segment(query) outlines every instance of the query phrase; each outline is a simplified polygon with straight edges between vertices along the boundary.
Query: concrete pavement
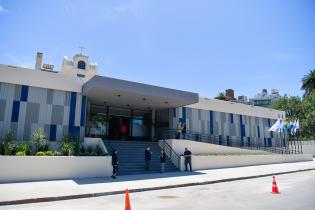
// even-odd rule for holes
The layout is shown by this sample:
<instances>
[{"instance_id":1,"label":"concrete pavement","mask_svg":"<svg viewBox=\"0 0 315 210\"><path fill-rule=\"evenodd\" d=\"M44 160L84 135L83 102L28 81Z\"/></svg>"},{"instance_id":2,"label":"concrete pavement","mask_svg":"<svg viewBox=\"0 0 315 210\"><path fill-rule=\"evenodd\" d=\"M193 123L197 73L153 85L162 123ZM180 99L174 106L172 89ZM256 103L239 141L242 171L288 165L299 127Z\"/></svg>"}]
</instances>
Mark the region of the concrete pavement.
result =
<instances>
[{"instance_id":1,"label":"concrete pavement","mask_svg":"<svg viewBox=\"0 0 315 210\"><path fill-rule=\"evenodd\" d=\"M315 185L315 170L303 172L275 176L281 194L271 194L271 186L272 178L271 176L259 178L238 181L188 187L159 190L134 193L129 194L131 206L132 209L143 210L173 210L192 209L207 210L211 209L220 210L263 210L267 209L288 210L295 210L299 209L308 210L314 210L315 202L315 193L314 189ZM102 210L106 209L115 210L119 210L124 209L124 194L103 196L98 197L51 202L27 204L10 206L0 206L0 210L61 210Z\"/></svg>"},{"instance_id":2,"label":"concrete pavement","mask_svg":"<svg viewBox=\"0 0 315 210\"><path fill-rule=\"evenodd\" d=\"M77 198L86 198L107 195L122 194L126 188L133 192L139 192L143 191L165 189L170 188L208 184L237 180L267 176L274 174L279 174L290 173L300 171L315 170L315 161L307 161L309 162L288 163L234 168L206 170L191 172L179 172L160 174L148 174L138 175L122 176L115 180L109 178L80 179L78 180L66 180L20 183L8 183L0 184L0 205L6 205L41 202L49 201L62 200Z\"/></svg>"}]
</instances>

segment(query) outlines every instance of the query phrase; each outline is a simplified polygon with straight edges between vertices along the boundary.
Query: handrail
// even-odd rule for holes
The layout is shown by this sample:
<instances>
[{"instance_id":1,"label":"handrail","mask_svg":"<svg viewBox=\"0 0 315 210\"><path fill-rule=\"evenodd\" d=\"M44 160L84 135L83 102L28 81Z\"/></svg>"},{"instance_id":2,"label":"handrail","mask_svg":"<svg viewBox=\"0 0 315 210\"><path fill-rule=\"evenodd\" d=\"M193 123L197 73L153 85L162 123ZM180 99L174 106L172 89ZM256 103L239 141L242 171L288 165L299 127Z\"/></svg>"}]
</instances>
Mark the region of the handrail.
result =
<instances>
[{"instance_id":1,"label":"handrail","mask_svg":"<svg viewBox=\"0 0 315 210\"><path fill-rule=\"evenodd\" d=\"M302 147L297 147L297 144L293 149L291 140L284 143L283 145L282 139L278 138L276 140L276 146L267 146L261 143L253 143L252 141L243 139L243 140L235 138L236 137L231 137L227 139L223 138L219 135L213 135L186 130L185 134L181 133L181 139L184 139L196 141L209 143L213 144L230 146L234 147L251 149L252 150L262 150L274 153L283 154L299 154L303 153L302 151ZM176 139L178 130L174 129L163 129L165 130L160 130L158 134L160 139Z\"/></svg>"},{"instance_id":2,"label":"handrail","mask_svg":"<svg viewBox=\"0 0 315 210\"><path fill-rule=\"evenodd\" d=\"M107 142L108 143L110 147L111 151L109 154L110 155L112 155L114 149L109 139L106 139L102 141L105 143L105 147Z\"/></svg>"},{"instance_id":3,"label":"handrail","mask_svg":"<svg viewBox=\"0 0 315 210\"><path fill-rule=\"evenodd\" d=\"M159 145L161 149L163 149L168 158L169 159L170 159L177 168L180 169L181 159L180 157L167 142L165 139L161 139L160 141L159 139L158 145Z\"/></svg>"}]
</instances>

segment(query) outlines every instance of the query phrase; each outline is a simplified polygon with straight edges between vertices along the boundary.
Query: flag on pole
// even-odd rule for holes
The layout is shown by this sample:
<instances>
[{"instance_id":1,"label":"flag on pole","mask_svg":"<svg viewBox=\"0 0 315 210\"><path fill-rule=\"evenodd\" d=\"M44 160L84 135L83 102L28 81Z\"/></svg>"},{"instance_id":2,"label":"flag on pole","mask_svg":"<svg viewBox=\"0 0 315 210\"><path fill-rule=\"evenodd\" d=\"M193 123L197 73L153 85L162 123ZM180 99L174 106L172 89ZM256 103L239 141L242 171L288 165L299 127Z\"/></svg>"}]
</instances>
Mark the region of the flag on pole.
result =
<instances>
[{"instance_id":1,"label":"flag on pole","mask_svg":"<svg viewBox=\"0 0 315 210\"><path fill-rule=\"evenodd\" d=\"M299 130L299 119L296 119L294 127L294 136L296 134L297 130L298 128Z\"/></svg>"},{"instance_id":2,"label":"flag on pole","mask_svg":"<svg viewBox=\"0 0 315 210\"><path fill-rule=\"evenodd\" d=\"M290 122L289 118L287 119L286 120L286 129L290 129Z\"/></svg>"},{"instance_id":3,"label":"flag on pole","mask_svg":"<svg viewBox=\"0 0 315 210\"><path fill-rule=\"evenodd\" d=\"M277 131L279 129L280 123L280 119L278 119L272 127L268 130L269 132L272 131Z\"/></svg>"},{"instance_id":4,"label":"flag on pole","mask_svg":"<svg viewBox=\"0 0 315 210\"><path fill-rule=\"evenodd\" d=\"M292 131L293 125L294 123L293 118L294 117L290 116L290 128Z\"/></svg>"},{"instance_id":5,"label":"flag on pole","mask_svg":"<svg viewBox=\"0 0 315 210\"><path fill-rule=\"evenodd\" d=\"M284 124L285 126L284 121L285 120L279 120L281 121L278 129L278 133L280 133L284 131L284 126L285 128Z\"/></svg>"},{"instance_id":6,"label":"flag on pole","mask_svg":"<svg viewBox=\"0 0 315 210\"><path fill-rule=\"evenodd\" d=\"M296 131L296 120L294 120L293 124L291 126L291 135L295 135Z\"/></svg>"}]
</instances>

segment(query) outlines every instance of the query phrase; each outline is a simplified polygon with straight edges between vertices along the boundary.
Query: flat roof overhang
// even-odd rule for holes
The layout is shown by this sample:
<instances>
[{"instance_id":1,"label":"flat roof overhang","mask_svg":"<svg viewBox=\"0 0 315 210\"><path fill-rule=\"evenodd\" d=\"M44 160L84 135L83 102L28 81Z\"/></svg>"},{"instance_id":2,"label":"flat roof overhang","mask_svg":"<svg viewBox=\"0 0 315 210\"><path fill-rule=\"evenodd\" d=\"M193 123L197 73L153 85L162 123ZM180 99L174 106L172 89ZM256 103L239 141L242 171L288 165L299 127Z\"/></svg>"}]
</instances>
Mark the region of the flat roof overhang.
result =
<instances>
[{"instance_id":1,"label":"flat roof overhang","mask_svg":"<svg viewBox=\"0 0 315 210\"><path fill-rule=\"evenodd\" d=\"M195 93L184 91L161 87L150 85L134 82L106 77L100 76L94 76L83 85L83 95L87 96L92 104L113 106L120 107L128 107L142 109L159 109L179 107L199 102L199 97L197 93Z\"/></svg>"}]
</instances>

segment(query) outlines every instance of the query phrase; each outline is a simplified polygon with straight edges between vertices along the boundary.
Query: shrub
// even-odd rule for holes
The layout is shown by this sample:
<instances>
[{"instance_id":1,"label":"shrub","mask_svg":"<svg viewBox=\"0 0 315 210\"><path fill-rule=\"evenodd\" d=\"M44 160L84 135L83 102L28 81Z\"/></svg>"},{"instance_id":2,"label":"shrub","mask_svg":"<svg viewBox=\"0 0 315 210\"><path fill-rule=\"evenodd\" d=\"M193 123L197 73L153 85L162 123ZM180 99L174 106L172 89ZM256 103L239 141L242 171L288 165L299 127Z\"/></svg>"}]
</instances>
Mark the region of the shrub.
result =
<instances>
[{"instance_id":1,"label":"shrub","mask_svg":"<svg viewBox=\"0 0 315 210\"><path fill-rule=\"evenodd\" d=\"M98 144L95 149L95 153L99 156L103 156L104 154L103 150L102 149Z\"/></svg>"},{"instance_id":2,"label":"shrub","mask_svg":"<svg viewBox=\"0 0 315 210\"><path fill-rule=\"evenodd\" d=\"M79 140L76 140L73 145L73 149L74 155L79 155L80 153L81 148L81 144Z\"/></svg>"},{"instance_id":3,"label":"shrub","mask_svg":"<svg viewBox=\"0 0 315 210\"><path fill-rule=\"evenodd\" d=\"M91 151L93 152L89 153L89 156L98 156L98 155L95 151Z\"/></svg>"},{"instance_id":4,"label":"shrub","mask_svg":"<svg viewBox=\"0 0 315 210\"><path fill-rule=\"evenodd\" d=\"M14 135L14 133L12 129L9 129L5 135L5 138L6 142L12 142Z\"/></svg>"},{"instance_id":5,"label":"shrub","mask_svg":"<svg viewBox=\"0 0 315 210\"><path fill-rule=\"evenodd\" d=\"M53 153L53 156L62 156L62 153L60 151L56 151L56 149Z\"/></svg>"},{"instance_id":6,"label":"shrub","mask_svg":"<svg viewBox=\"0 0 315 210\"><path fill-rule=\"evenodd\" d=\"M47 151L43 153L47 156L54 156L54 153L51 151Z\"/></svg>"},{"instance_id":7,"label":"shrub","mask_svg":"<svg viewBox=\"0 0 315 210\"><path fill-rule=\"evenodd\" d=\"M80 154L86 153L86 147L82 145L81 144L80 150Z\"/></svg>"},{"instance_id":8,"label":"shrub","mask_svg":"<svg viewBox=\"0 0 315 210\"><path fill-rule=\"evenodd\" d=\"M62 154L66 156L70 156L72 152L73 147L72 145L71 136L67 133L65 133L63 139L60 143L60 149Z\"/></svg>"},{"instance_id":9,"label":"shrub","mask_svg":"<svg viewBox=\"0 0 315 210\"><path fill-rule=\"evenodd\" d=\"M38 153L37 151L35 155L38 156L45 156L45 152L39 151Z\"/></svg>"},{"instance_id":10,"label":"shrub","mask_svg":"<svg viewBox=\"0 0 315 210\"><path fill-rule=\"evenodd\" d=\"M20 151L16 153L16 156L26 156L26 153L24 151Z\"/></svg>"},{"instance_id":11,"label":"shrub","mask_svg":"<svg viewBox=\"0 0 315 210\"><path fill-rule=\"evenodd\" d=\"M47 151L48 149L48 142L45 138L45 136L41 128L37 128L39 129L33 134L33 140L36 152L41 151Z\"/></svg>"},{"instance_id":12,"label":"shrub","mask_svg":"<svg viewBox=\"0 0 315 210\"><path fill-rule=\"evenodd\" d=\"M24 152L26 156L27 155L30 155L31 153L31 145L27 142L22 142L24 143L20 143L18 146L18 151L20 152Z\"/></svg>"},{"instance_id":13,"label":"shrub","mask_svg":"<svg viewBox=\"0 0 315 210\"><path fill-rule=\"evenodd\" d=\"M4 142L0 142L0 155L4 155L4 149L5 151L4 146Z\"/></svg>"},{"instance_id":14,"label":"shrub","mask_svg":"<svg viewBox=\"0 0 315 210\"><path fill-rule=\"evenodd\" d=\"M6 144L5 142L4 149L4 155L13 155L17 153L18 151L18 147L15 143L7 142Z\"/></svg>"},{"instance_id":15,"label":"shrub","mask_svg":"<svg viewBox=\"0 0 315 210\"><path fill-rule=\"evenodd\" d=\"M92 146L88 146L86 150L87 150L88 153L92 153L93 151L93 147Z\"/></svg>"}]
</instances>

